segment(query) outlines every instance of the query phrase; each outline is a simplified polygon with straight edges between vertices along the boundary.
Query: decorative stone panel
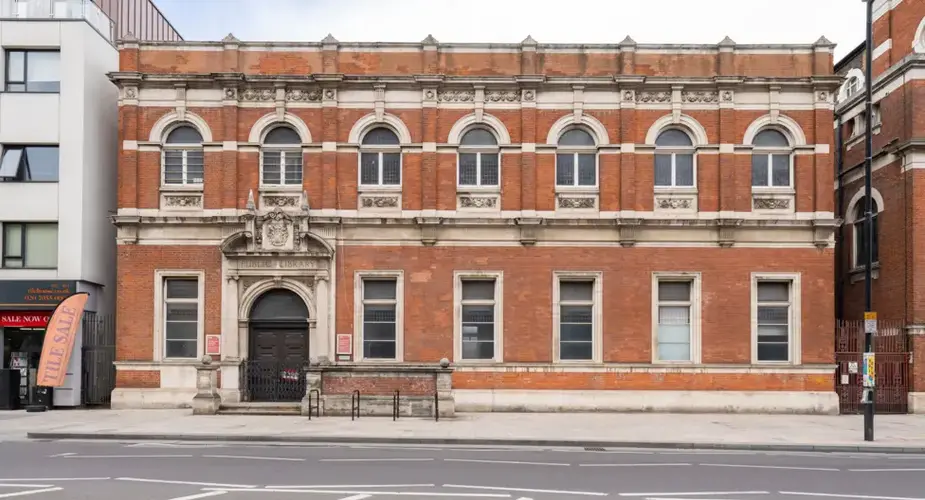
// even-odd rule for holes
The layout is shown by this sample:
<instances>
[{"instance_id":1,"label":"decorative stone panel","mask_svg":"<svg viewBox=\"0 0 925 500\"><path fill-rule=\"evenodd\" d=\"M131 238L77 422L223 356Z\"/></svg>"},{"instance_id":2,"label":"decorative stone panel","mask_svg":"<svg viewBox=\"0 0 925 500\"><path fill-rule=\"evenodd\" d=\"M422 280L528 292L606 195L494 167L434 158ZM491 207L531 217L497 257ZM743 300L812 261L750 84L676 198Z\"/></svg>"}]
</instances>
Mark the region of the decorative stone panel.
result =
<instances>
[{"instance_id":1,"label":"decorative stone panel","mask_svg":"<svg viewBox=\"0 0 925 500\"><path fill-rule=\"evenodd\" d=\"M201 192L166 192L161 194L160 208L164 210L186 211L195 210L203 210L203 196Z\"/></svg>"},{"instance_id":2,"label":"decorative stone panel","mask_svg":"<svg viewBox=\"0 0 925 500\"><path fill-rule=\"evenodd\" d=\"M458 209L463 210L498 210L500 206L499 196L495 194L462 193L458 195Z\"/></svg>"},{"instance_id":3,"label":"decorative stone panel","mask_svg":"<svg viewBox=\"0 0 925 500\"><path fill-rule=\"evenodd\" d=\"M486 90L484 93L484 100L488 103L506 103L517 102L521 100L521 96L519 92L515 90Z\"/></svg>"},{"instance_id":4,"label":"decorative stone panel","mask_svg":"<svg viewBox=\"0 0 925 500\"><path fill-rule=\"evenodd\" d=\"M719 101L719 98L717 92L707 91L695 91L691 92L682 92L682 101L686 103L715 103Z\"/></svg>"},{"instance_id":5,"label":"decorative stone panel","mask_svg":"<svg viewBox=\"0 0 925 500\"><path fill-rule=\"evenodd\" d=\"M794 196L790 194L767 194L755 193L752 198L752 208L754 212L773 213L794 213Z\"/></svg>"},{"instance_id":6,"label":"decorative stone panel","mask_svg":"<svg viewBox=\"0 0 925 500\"><path fill-rule=\"evenodd\" d=\"M598 206L596 195L573 194L567 193L558 193L556 206L558 210L596 210Z\"/></svg>"},{"instance_id":7,"label":"decorative stone panel","mask_svg":"<svg viewBox=\"0 0 925 500\"><path fill-rule=\"evenodd\" d=\"M686 192L684 193L670 192L664 193L656 193L654 197L654 207L656 212L675 213L685 213L696 212L698 209L697 196L697 192Z\"/></svg>"},{"instance_id":8,"label":"decorative stone panel","mask_svg":"<svg viewBox=\"0 0 925 500\"><path fill-rule=\"evenodd\" d=\"M301 193L284 194L280 193L266 194L261 193L260 204L262 209L271 210L275 208L290 209L295 209L299 208L301 199Z\"/></svg>"},{"instance_id":9,"label":"decorative stone panel","mask_svg":"<svg viewBox=\"0 0 925 500\"><path fill-rule=\"evenodd\" d=\"M438 93L438 100L441 102L460 102L465 103L475 101L475 90L445 90Z\"/></svg>"},{"instance_id":10,"label":"decorative stone panel","mask_svg":"<svg viewBox=\"0 0 925 500\"><path fill-rule=\"evenodd\" d=\"M367 194L361 194L358 199L359 209L364 210L401 210L401 195L398 193L369 193Z\"/></svg>"},{"instance_id":11,"label":"decorative stone panel","mask_svg":"<svg viewBox=\"0 0 925 500\"><path fill-rule=\"evenodd\" d=\"M636 93L636 102L650 104L651 103L667 103L671 101L672 95L672 91L645 91Z\"/></svg>"}]
</instances>

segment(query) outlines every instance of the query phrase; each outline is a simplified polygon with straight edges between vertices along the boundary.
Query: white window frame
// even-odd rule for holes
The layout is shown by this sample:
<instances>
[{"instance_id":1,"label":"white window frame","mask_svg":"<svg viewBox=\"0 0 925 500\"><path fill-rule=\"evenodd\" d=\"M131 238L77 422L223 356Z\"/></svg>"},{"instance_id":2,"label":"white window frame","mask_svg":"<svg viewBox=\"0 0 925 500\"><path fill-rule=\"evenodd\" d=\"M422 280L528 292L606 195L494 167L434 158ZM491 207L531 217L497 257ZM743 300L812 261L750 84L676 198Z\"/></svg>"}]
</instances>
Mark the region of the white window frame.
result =
<instances>
[{"instance_id":1,"label":"white window frame","mask_svg":"<svg viewBox=\"0 0 925 500\"><path fill-rule=\"evenodd\" d=\"M400 270L362 270L354 273L354 350L353 359L358 362L363 361L379 363L394 363L403 362L404 344L403 319L404 301L404 272ZM396 284L396 297L395 301L396 311L396 355L395 359L375 358L364 358L363 343L364 336L363 331L363 306L365 302L363 298L364 289L363 284L366 279L374 280L379 279L394 279Z\"/></svg>"},{"instance_id":2,"label":"white window frame","mask_svg":"<svg viewBox=\"0 0 925 500\"><path fill-rule=\"evenodd\" d=\"M682 365L701 364L702 358L702 277L700 272L671 272L657 271L652 273L651 284L651 358L653 364L678 364ZM658 344L659 308L661 304L659 300L659 282L690 282L690 359L678 361L670 360L659 360L658 355Z\"/></svg>"},{"instance_id":3,"label":"white window frame","mask_svg":"<svg viewBox=\"0 0 925 500\"><path fill-rule=\"evenodd\" d=\"M289 189L301 191L305 180L305 166L303 150L301 146L291 145L271 145L261 144L259 152L259 161L260 165L259 172L259 185L261 188L284 189ZM280 152L280 175L281 183L277 184L264 183L264 152ZM296 153L301 159L301 165L302 173L300 182L296 183L285 183L285 163L287 154L291 155Z\"/></svg>"},{"instance_id":4,"label":"white window frame","mask_svg":"<svg viewBox=\"0 0 925 500\"><path fill-rule=\"evenodd\" d=\"M401 140L401 136L393 129L389 127L383 127L379 123L365 131L361 137L358 149L357 160L358 169L357 172L357 185L360 190L364 189L393 190L400 191L404 180L403 162L404 158L403 145L400 143L396 145L369 145L362 143L368 133L377 128L386 128L394 133ZM383 157L387 153L399 153L399 184L383 184L383 170L384 166ZM372 184L362 183L362 155L365 153L378 153L378 167L377 184Z\"/></svg>"},{"instance_id":5,"label":"white window frame","mask_svg":"<svg viewBox=\"0 0 925 500\"><path fill-rule=\"evenodd\" d=\"M198 364L204 352L204 316L206 302L205 291L205 272L200 270L160 270L155 270L154 283L154 325L155 329L152 361L182 364ZM166 280L174 278L183 279L196 278L198 287L197 334L197 358L166 358Z\"/></svg>"},{"instance_id":6,"label":"white window frame","mask_svg":"<svg viewBox=\"0 0 925 500\"><path fill-rule=\"evenodd\" d=\"M801 298L801 273L751 273L750 293L751 311L751 363L758 365L802 365L802 346L801 331L802 321ZM758 307L757 290L760 281L770 281L777 282L790 281L790 330L788 340L789 361L758 361L758 328L757 313Z\"/></svg>"},{"instance_id":7,"label":"white window frame","mask_svg":"<svg viewBox=\"0 0 925 500\"><path fill-rule=\"evenodd\" d=\"M202 144L197 145L186 145L182 146L170 145L165 144L162 149L161 156L161 187L167 189L171 189L189 187L195 187L200 188L204 185L205 169L205 156ZM179 184L170 184L166 183L166 152L182 152L182 174L183 182ZM197 150L203 152L203 182L189 182L187 152Z\"/></svg>"},{"instance_id":8,"label":"white window frame","mask_svg":"<svg viewBox=\"0 0 925 500\"><path fill-rule=\"evenodd\" d=\"M598 190L600 185L600 145L595 135L592 131L583 128L579 128L591 136L595 142L595 146L564 146L557 144L554 153L554 185L556 190L572 191L589 190ZM595 162L595 183L592 185L582 185L578 184L578 179L579 167L578 156L583 154L593 154ZM558 155L571 154L573 157L573 175L574 183L569 185L558 185ZM563 135L573 128L568 128L560 133L560 140Z\"/></svg>"},{"instance_id":9,"label":"white window frame","mask_svg":"<svg viewBox=\"0 0 925 500\"><path fill-rule=\"evenodd\" d=\"M676 130L685 134L691 140L692 145L688 147L674 146L655 146L653 157L653 185L655 190L673 191L686 190L696 190L698 185L698 162L697 147L694 143L693 137L685 130L678 128L667 128L659 132L659 136L660 134L669 130ZM671 159L671 185L665 186L654 185L655 155L670 155ZM682 186L677 184L676 173L676 159L677 155L688 155L692 155L692 167L693 183L689 186Z\"/></svg>"},{"instance_id":10,"label":"white window frame","mask_svg":"<svg viewBox=\"0 0 925 500\"><path fill-rule=\"evenodd\" d=\"M492 146L488 145L480 146L466 146L460 145L457 149L456 174L457 180L457 189L461 191L472 190L485 190L496 191L500 190L502 170L502 152L499 145ZM462 185L460 175L460 154L476 154L477 158L477 173L477 183L470 185ZM490 185L482 183L482 154L497 155L498 159L498 180L497 184ZM483 129L493 134L493 132Z\"/></svg>"},{"instance_id":11,"label":"white window frame","mask_svg":"<svg viewBox=\"0 0 925 500\"><path fill-rule=\"evenodd\" d=\"M751 185L752 191L763 192L793 192L795 188L794 183L794 176L795 153L792 141L787 132L774 128L764 128L757 133L767 130L773 130L782 134L789 143L789 147L777 147L753 146L752 152L752 156L762 155L767 156L768 160L767 172L768 176L768 184L759 186ZM773 156L787 154L789 159L789 181L787 186L776 186L772 185L773 168ZM751 179L752 173L750 167L749 174L749 184L753 183Z\"/></svg>"},{"instance_id":12,"label":"white window frame","mask_svg":"<svg viewBox=\"0 0 925 500\"><path fill-rule=\"evenodd\" d=\"M483 271L473 270L471 271L454 271L454 363L461 364L474 364L497 363L503 362L503 271ZM462 282L470 280L494 280L495 287L494 292L494 355L492 359L462 359Z\"/></svg>"},{"instance_id":13,"label":"white window frame","mask_svg":"<svg viewBox=\"0 0 925 500\"><path fill-rule=\"evenodd\" d=\"M595 271L553 271L552 307L553 326L552 339L553 343L552 350L554 363L571 364L601 364L603 357L603 340L602 336L603 326L603 298L602 294L603 288L603 272ZM561 291L560 287L562 282L582 282L592 282L592 358L588 360L561 360L561 334Z\"/></svg>"}]
</instances>

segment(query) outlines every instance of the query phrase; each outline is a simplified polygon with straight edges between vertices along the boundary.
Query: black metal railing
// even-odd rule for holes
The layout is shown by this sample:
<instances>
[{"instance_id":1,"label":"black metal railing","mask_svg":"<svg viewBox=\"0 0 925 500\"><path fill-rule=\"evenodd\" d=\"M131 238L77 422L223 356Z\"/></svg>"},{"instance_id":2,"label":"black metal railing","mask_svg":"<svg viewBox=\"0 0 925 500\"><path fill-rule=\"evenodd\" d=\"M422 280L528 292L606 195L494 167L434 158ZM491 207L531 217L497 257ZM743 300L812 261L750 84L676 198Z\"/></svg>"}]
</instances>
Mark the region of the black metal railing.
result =
<instances>
[{"instance_id":1,"label":"black metal railing","mask_svg":"<svg viewBox=\"0 0 925 500\"><path fill-rule=\"evenodd\" d=\"M354 390L351 397L351 419L353 420L360 417L360 390Z\"/></svg>"},{"instance_id":2,"label":"black metal railing","mask_svg":"<svg viewBox=\"0 0 925 500\"><path fill-rule=\"evenodd\" d=\"M317 389L311 389L308 394L308 419L311 421L313 409L316 413L316 416L320 418L320 391Z\"/></svg>"},{"instance_id":3,"label":"black metal railing","mask_svg":"<svg viewBox=\"0 0 925 500\"><path fill-rule=\"evenodd\" d=\"M258 361L244 361L241 366L241 386L245 401L256 402L297 402L302 400L306 392L306 376L305 364L300 362L293 362L267 361L262 360Z\"/></svg>"}]
</instances>

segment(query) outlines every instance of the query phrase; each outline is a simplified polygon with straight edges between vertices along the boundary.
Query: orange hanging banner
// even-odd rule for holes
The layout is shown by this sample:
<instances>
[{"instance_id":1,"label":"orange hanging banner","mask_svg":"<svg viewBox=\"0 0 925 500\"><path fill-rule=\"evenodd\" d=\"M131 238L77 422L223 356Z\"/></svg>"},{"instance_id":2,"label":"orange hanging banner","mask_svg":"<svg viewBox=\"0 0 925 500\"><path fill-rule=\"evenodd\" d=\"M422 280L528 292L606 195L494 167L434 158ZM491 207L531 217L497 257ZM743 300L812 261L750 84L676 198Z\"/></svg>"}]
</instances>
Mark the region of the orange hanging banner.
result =
<instances>
[{"instance_id":1,"label":"orange hanging banner","mask_svg":"<svg viewBox=\"0 0 925 500\"><path fill-rule=\"evenodd\" d=\"M42 387L61 387L64 383L69 362L86 303L89 297L88 293L82 292L71 295L58 304L47 325L38 371L36 375L36 385Z\"/></svg>"}]
</instances>

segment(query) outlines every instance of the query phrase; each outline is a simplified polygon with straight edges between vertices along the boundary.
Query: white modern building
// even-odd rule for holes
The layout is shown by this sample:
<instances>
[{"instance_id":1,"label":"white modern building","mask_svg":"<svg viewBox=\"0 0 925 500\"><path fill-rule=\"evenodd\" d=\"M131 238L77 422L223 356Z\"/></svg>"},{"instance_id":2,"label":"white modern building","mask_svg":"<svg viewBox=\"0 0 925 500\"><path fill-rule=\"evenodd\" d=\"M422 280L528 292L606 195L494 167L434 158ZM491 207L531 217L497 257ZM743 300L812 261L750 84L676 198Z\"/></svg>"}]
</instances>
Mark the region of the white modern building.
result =
<instances>
[{"instance_id":1,"label":"white modern building","mask_svg":"<svg viewBox=\"0 0 925 500\"><path fill-rule=\"evenodd\" d=\"M74 347L65 386L54 391L54 406L81 406L82 379L93 380L112 375L104 363L89 373L82 359L82 349L98 323L110 324L115 302L115 232L109 218L115 210L117 189L118 91L107 76L120 67L114 38L125 29L114 23L100 5L110 9L125 24L134 24L143 13L151 23L167 24L172 39L179 36L149 0L141 0L148 10L138 9L139 0L105 0L105 5L87 0L0 0L0 72L3 76L0 92L0 355L0 368L18 368L27 375L37 366L46 322L59 301L73 292L90 292L85 323Z\"/></svg>"}]
</instances>

